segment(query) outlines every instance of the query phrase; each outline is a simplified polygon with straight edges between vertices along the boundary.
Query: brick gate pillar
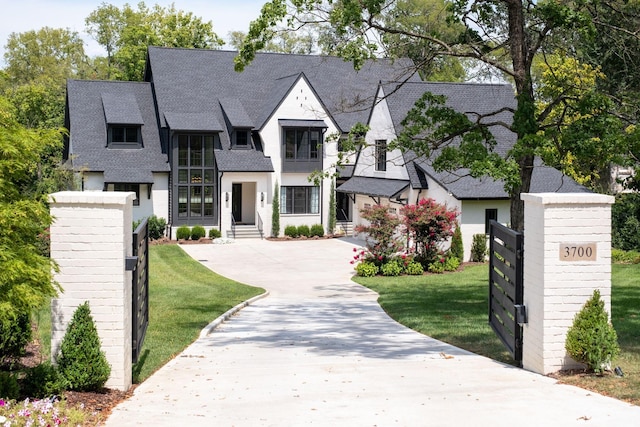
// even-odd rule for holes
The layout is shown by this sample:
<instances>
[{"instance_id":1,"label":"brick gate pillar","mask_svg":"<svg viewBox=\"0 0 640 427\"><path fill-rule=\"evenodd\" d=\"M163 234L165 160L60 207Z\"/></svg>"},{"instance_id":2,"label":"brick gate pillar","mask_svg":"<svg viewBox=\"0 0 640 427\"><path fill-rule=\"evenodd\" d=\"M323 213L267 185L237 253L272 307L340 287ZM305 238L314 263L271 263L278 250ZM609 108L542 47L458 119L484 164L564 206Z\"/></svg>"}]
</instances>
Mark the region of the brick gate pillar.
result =
<instances>
[{"instance_id":1,"label":"brick gate pillar","mask_svg":"<svg viewBox=\"0 0 640 427\"><path fill-rule=\"evenodd\" d=\"M567 330L572 324L575 315L592 295L595 289L599 290L607 311L611 315L611 206L614 202L614 197L605 195L588 193L543 193L539 194L522 194L521 198L525 202L524 245L524 304L527 308L528 322L523 329L523 368L543 374L582 366L568 356L565 349L565 341Z\"/></svg>"},{"instance_id":2,"label":"brick gate pillar","mask_svg":"<svg viewBox=\"0 0 640 427\"><path fill-rule=\"evenodd\" d=\"M104 352L111 367L111 375L105 387L128 391L132 384L132 340L131 336L132 320L132 273L125 270L125 259L132 254L132 203L136 193L110 192L60 192L50 195L50 208L53 221L50 231L51 239L51 257L60 267L54 278L62 287L62 293L51 301L52 323L51 354L54 361L69 322L78 306L88 301Z\"/></svg>"}]
</instances>

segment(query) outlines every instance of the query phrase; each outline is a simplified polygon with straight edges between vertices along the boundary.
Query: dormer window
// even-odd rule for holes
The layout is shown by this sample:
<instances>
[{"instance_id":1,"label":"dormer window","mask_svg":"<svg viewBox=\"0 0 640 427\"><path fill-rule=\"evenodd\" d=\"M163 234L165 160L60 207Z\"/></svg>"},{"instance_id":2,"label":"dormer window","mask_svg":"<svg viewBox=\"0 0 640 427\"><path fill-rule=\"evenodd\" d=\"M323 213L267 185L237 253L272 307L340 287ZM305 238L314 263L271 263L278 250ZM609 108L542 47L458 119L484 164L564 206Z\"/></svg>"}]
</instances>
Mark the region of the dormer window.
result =
<instances>
[{"instance_id":1,"label":"dormer window","mask_svg":"<svg viewBox=\"0 0 640 427\"><path fill-rule=\"evenodd\" d=\"M249 140L250 142L250 131L246 129L238 129L234 131L233 144L235 147L242 148L246 148L250 147Z\"/></svg>"},{"instance_id":2,"label":"dormer window","mask_svg":"<svg viewBox=\"0 0 640 427\"><path fill-rule=\"evenodd\" d=\"M128 126L110 125L108 129L108 146L111 148L142 148L141 127L139 126Z\"/></svg>"}]
</instances>

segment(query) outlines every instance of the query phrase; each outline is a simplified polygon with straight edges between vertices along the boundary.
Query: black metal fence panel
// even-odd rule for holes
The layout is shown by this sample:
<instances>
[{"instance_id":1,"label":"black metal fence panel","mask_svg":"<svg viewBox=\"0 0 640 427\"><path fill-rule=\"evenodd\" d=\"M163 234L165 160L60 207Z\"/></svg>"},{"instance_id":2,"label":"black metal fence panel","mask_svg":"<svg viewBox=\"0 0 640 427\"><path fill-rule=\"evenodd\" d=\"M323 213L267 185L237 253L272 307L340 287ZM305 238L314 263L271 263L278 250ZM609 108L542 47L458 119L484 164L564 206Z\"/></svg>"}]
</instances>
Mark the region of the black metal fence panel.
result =
<instances>
[{"instance_id":1,"label":"black metal fence panel","mask_svg":"<svg viewBox=\"0 0 640 427\"><path fill-rule=\"evenodd\" d=\"M523 305L523 246L524 238L523 234L510 229L492 220L490 224L489 259L489 323L493 329L519 365L522 365L522 328L521 324L526 322L526 316Z\"/></svg>"},{"instance_id":2,"label":"black metal fence panel","mask_svg":"<svg viewBox=\"0 0 640 427\"><path fill-rule=\"evenodd\" d=\"M146 218L136 229L133 233L133 257L137 258L133 272L132 289L132 362L137 363L147 330L149 319L148 298L149 294L148 289L149 284L148 241L148 223Z\"/></svg>"}]
</instances>

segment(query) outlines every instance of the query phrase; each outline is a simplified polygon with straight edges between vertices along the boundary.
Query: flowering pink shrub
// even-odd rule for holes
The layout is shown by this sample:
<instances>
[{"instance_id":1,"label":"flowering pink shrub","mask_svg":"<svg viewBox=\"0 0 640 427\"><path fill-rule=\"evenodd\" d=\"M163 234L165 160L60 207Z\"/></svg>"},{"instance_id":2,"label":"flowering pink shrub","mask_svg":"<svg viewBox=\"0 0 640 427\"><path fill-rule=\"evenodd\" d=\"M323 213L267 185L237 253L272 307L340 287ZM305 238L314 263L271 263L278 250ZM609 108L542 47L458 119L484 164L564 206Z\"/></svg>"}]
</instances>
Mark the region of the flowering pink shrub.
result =
<instances>
[{"instance_id":1,"label":"flowering pink shrub","mask_svg":"<svg viewBox=\"0 0 640 427\"><path fill-rule=\"evenodd\" d=\"M456 209L448 209L446 205L437 203L434 199L421 199L418 204L402 206L401 211L404 224L414 245L416 259L421 262L424 266L428 266L438 260L439 252L438 244L452 236L456 225L458 213Z\"/></svg>"},{"instance_id":2,"label":"flowering pink shrub","mask_svg":"<svg viewBox=\"0 0 640 427\"><path fill-rule=\"evenodd\" d=\"M360 225L356 226L355 231L359 233L367 233L366 246L366 250L357 261L367 260L379 266L385 263L391 259L399 252L403 251L403 246L397 238L397 228L401 222L397 215L390 214L388 211L389 207L384 205L375 205L371 207L361 210L361 216L369 222L368 226Z\"/></svg>"}]
</instances>

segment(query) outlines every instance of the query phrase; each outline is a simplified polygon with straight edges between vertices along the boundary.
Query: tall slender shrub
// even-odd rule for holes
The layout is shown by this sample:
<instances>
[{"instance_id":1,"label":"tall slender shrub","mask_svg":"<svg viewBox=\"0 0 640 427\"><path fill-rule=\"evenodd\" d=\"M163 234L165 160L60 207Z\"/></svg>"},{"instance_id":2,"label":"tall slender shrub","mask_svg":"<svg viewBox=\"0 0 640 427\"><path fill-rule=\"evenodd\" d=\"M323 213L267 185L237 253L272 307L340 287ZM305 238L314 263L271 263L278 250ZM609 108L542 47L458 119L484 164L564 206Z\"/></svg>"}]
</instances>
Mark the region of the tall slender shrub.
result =
<instances>
[{"instance_id":1,"label":"tall slender shrub","mask_svg":"<svg viewBox=\"0 0 640 427\"><path fill-rule=\"evenodd\" d=\"M456 257L460 262L464 261L464 249L461 230L459 222L456 226L452 237L450 251L451 256Z\"/></svg>"},{"instance_id":2,"label":"tall slender shrub","mask_svg":"<svg viewBox=\"0 0 640 427\"><path fill-rule=\"evenodd\" d=\"M474 234L472 243L471 252L471 261L476 262L484 262L488 251L487 246L487 239L485 234Z\"/></svg>"},{"instance_id":3,"label":"tall slender shrub","mask_svg":"<svg viewBox=\"0 0 640 427\"><path fill-rule=\"evenodd\" d=\"M63 338L57 360L59 371L65 380L70 390L87 391L95 391L103 387L109 377L111 370L105 355L101 350L100 340L89 307L89 303L85 302L76 309Z\"/></svg>"},{"instance_id":4,"label":"tall slender shrub","mask_svg":"<svg viewBox=\"0 0 640 427\"><path fill-rule=\"evenodd\" d=\"M277 179L274 186L273 200L272 203L272 218L271 237L278 237L280 232L280 192L279 187Z\"/></svg>"},{"instance_id":5,"label":"tall slender shrub","mask_svg":"<svg viewBox=\"0 0 640 427\"><path fill-rule=\"evenodd\" d=\"M328 230L328 234L332 234L335 232L336 224L336 207L335 186L335 182L332 178L331 185L329 203L329 207Z\"/></svg>"}]
</instances>

